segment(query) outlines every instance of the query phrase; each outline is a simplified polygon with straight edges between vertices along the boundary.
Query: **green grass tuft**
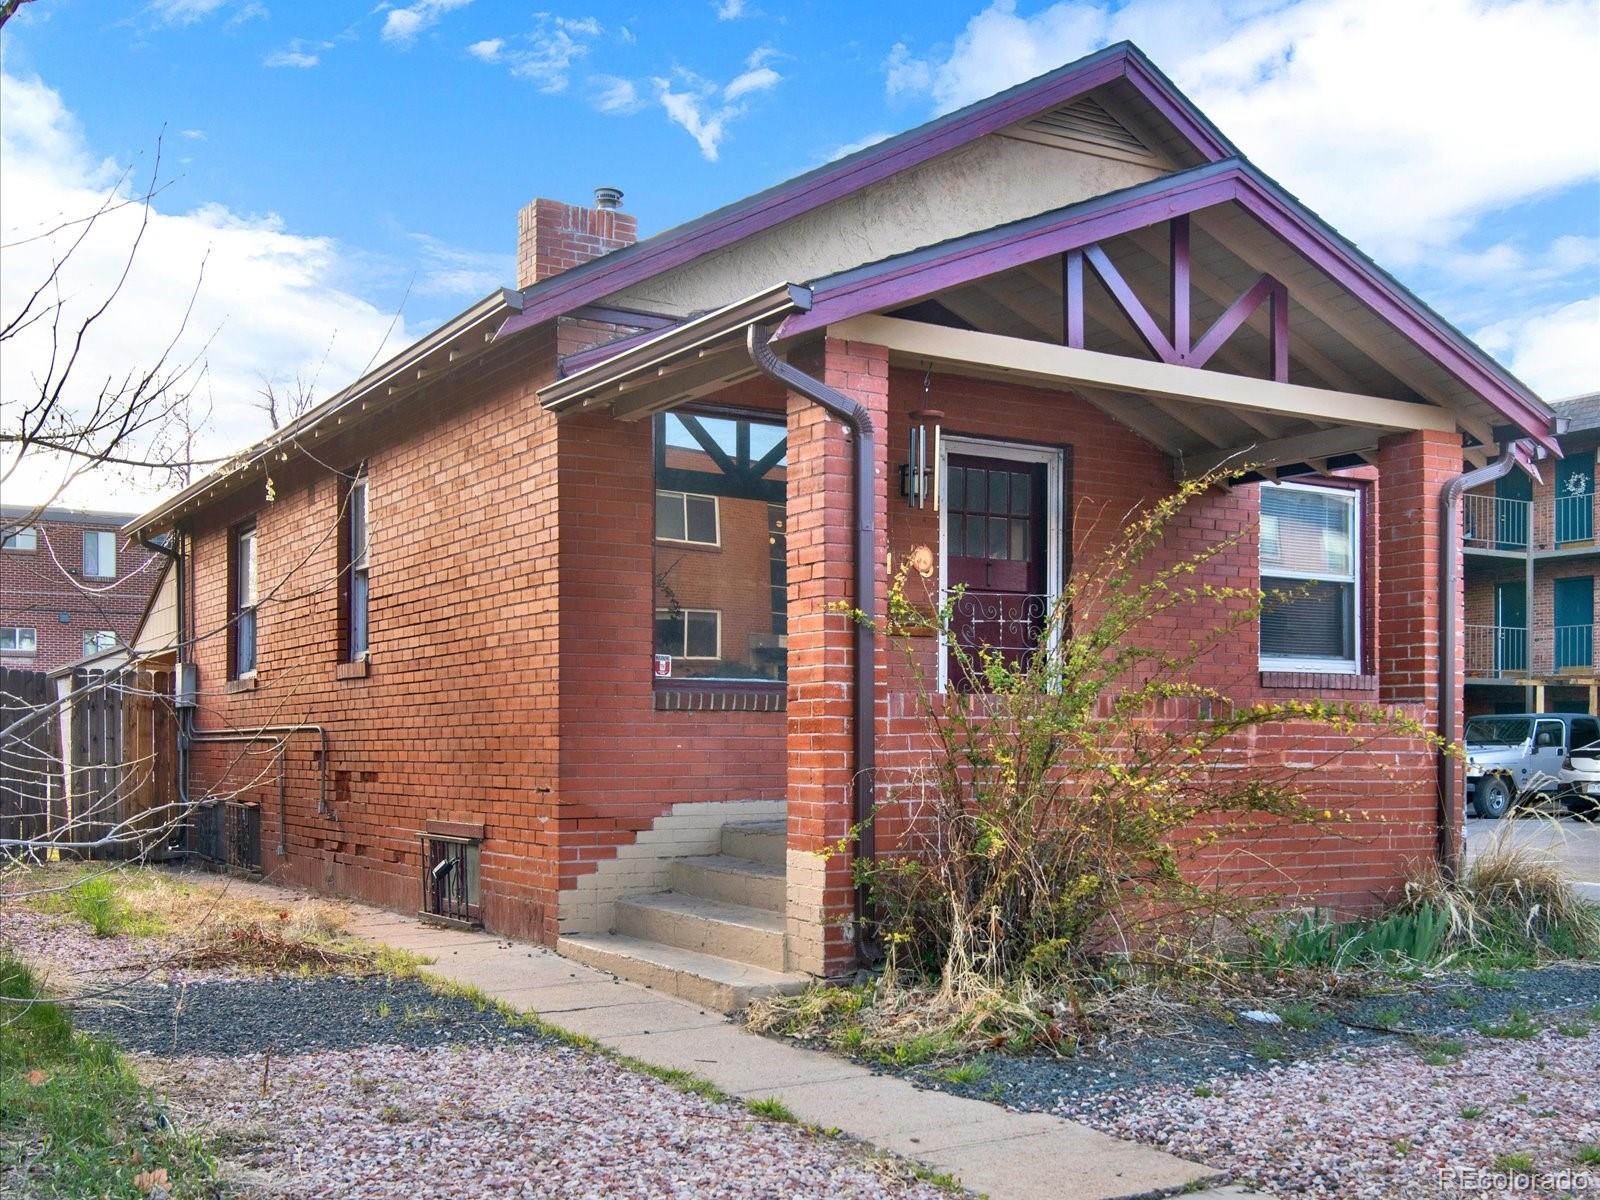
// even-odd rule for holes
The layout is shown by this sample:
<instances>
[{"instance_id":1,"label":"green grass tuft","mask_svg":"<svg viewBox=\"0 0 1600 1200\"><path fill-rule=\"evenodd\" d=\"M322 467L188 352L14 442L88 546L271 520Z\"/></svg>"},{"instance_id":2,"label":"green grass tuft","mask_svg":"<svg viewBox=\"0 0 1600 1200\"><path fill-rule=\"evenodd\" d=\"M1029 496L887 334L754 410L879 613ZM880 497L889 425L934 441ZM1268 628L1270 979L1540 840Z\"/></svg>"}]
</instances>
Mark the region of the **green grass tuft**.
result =
<instances>
[{"instance_id":1,"label":"green grass tuft","mask_svg":"<svg viewBox=\"0 0 1600 1200\"><path fill-rule=\"evenodd\" d=\"M26 1175L12 1178L27 1196L50 1200L85 1197L115 1200L143 1200L147 1190L134 1182L142 1173L164 1171L172 1200L198 1200L217 1195L216 1163L198 1139L172 1130L156 1097L143 1087L113 1044L75 1032L61 1008L42 1000L33 976L20 962L0 952L0 996L4 1001L6 1025L0 1036L0 1145L29 1148Z\"/></svg>"}]
</instances>

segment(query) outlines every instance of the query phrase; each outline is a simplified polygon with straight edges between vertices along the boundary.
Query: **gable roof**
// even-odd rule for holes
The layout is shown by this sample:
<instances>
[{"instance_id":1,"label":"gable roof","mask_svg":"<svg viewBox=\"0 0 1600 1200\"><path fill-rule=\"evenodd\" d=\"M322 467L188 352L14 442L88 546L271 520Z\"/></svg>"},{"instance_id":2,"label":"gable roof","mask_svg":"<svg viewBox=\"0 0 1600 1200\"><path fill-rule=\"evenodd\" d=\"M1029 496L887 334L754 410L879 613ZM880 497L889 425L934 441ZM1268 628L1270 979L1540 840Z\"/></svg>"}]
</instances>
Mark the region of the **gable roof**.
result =
<instances>
[{"instance_id":1,"label":"gable roof","mask_svg":"<svg viewBox=\"0 0 1600 1200\"><path fill-rule=\"evenodd\" d=\"M1126 80L1166 119L1199 161L1209 162L1237 155L1238 151L1132 42L1120 42L1073 62L669 230L546 279L524 290L522 311L506 321L499 335L509 336L817 208L986 135L1068 103L1116 80Z\"/></svg>"},{"instance_id":2,"label":"gable roof","mask_svg":"<svg viewBox=\"0 0 1600 1200\"><path fill-rule=\"evenodd\" d=\"M852 317L916 301L947 287L1223 203L1235 203L1381 317L1500 414L1558 454L1551 409L1521 381L1297 199L1242 157L1233 157L1166 176L1059 209L847 270L812 282L812 307L787 318L777 336L788 338Z\"/></svg>"}]
</instances>

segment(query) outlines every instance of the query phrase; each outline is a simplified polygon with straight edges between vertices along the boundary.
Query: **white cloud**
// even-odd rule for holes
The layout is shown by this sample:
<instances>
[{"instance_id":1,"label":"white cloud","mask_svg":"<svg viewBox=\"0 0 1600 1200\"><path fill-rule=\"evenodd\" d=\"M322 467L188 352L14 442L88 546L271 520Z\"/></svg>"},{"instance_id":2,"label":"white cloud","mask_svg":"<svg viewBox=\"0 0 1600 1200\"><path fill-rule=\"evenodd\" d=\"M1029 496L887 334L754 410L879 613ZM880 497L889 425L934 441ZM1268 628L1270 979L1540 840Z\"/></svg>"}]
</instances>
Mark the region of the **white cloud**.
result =
<instances>
[{"instance_id":1,"label":"white cloud","mask_svg":"<svg viewBox=\"0 0 1600 1200\"><path fill-rule=\"evenodd\" d=\"M416 0L407 6L391 8L387 11L381 33L382 40L402 46L409 46L421 32L437 24L444 14L469 4L473 0Z\"/></svg>"},{"instance_id":2,"label":"white cloud","mask_svg":"<svg viewBox=\"0 0 1600 1200\"><path fill-rule=\"evenodd\" d=\"M1559 399L1600 390L1600 294L1562 304L1549 306L1489 325L1475 332L1474 339L1546 399Z\"/></svg>"},{"instance_id":3,"label":"white cloud","mask_svg":"<svg viewBox=\"0 0 1600 1200\"><path fill-rule=\"evenodd\" d=\"M646 103L640 95L634 82L626 78L607 75L589 76L590 104L598 111L607 115L630 115L639 111Z\"/></svg>"},{"instance_id":4,"label":"white cloud","mask_svg":"<svg viewBox=\"0 0 1600 1200\"><path fill-rule=\"evenodd\" d=\"M730 102L749 94L769 90L780 82L782 78L777 71L765 66L761 66L741 73L723 88L723 99Z\"/></svg>"},{"instance_id":5,"label":"white cloud","mask_svg":"<svg viewBox=\"0 0 1600 1200\"><path fill-rule=\"evenodd\" d=\"M714 4L717 19L721 21L729 21L738 19L746 15L745 0L717 0Z\"/></svg>"},{"instance_id":6,"label":"white cloud","mask_svg":"<svg viewBox=\"0 0 1600 1200\"><path fill-rule=\"evenodd\" d=\"M746 112L745 98L770 90L782 81L782 75L765 64L778 55L772 47L762 46L751 52L745 62L745 70L721 87L691 71L679 68L671 78L657 77L652 79L658 101L670 120L684 128L695 141L706 161L716 161L729 124Z\"/></svg>"},{"instance_id":7,"label":"white cloud","mask_svg":"<svg viewBox=\"0 0 1600 1200\"><path fill-rule=\"evenodd\" d=\"M264 433L261 415L248 403L264 377L314 377L321 397L358 377L375 355L399 349L409 331L386 311L349 289L356 257L333 239L292 232L275 216L242 215L215 203L178 208L181 183L161 194L125 287L88 339L73 380L80 390L150 365L159 345L178 331L204 261L205 273L177 359L200 357L199 399L214 404L213 418L196 451L200 456L230 453ZM14 314L78 226L56 236L25 240L61 222L95 212L120 174L115 164L97 157L59 94L39 79L0 74L0 211L5 213L0 273L0 320ZM68 315L81 316L105 295L105 281L120 272L140 215L136 204L103 216L68 264L62 280ZM48 353L47 330L35 329L8 342L0 367L0 390L9 397L25 394ZM83 482L65 497L71 502L136 507L146 504L150 483L100 475ZM6 483L8 501L47 494L59 476L59 464L34 461Z\"/></svg>"},{"instance_id":8,"label":"white cloud","mask_svg":"<svg viewBox=\"0 0 1600 1200\"><path fill-rule=\"evenodd\" d=\"M226 4L229 0L153 0L149 8L159 19L168 24L183 25L194 24L208 17Z\"/></svg>"},{"instance_id":9,"label":"white cloud","mask_svg":"<svg viewBox=\"0 0 1600 1200\"><path fill-rule=\"evenodd\" d=\"M822 162L832 162L849 156L878 143L891 136L891 132L879 131L856 140L836 147L824 156Z\"/></svg>"},{"instance_id":10,"label":"white cloud","mask_svg":"<svg viewBox=\"0 0 1600 1200\"><path fill-rule=\"evenodd\" d=\"M1092 2L1057 3L1026 17L1011 0L998 0L971 19L948 51L918 58L897 44L885 64L890 95L926 95L941 112L981 98L1123 37L1136 41L1254 161L1383 261L1404 266L1455 240L1482 213L1600 174L1592 117L1600 108L1600 25L1593 0L1407 0L1133 0L1113 11Z\"/></svg>"},{"instance_id":11,"label":"white cloud","mask_svg":"<svg viewBox=\"0 0 1600 1200\"><path fill-rule=\"evenodd\" d=\"M270 68L284 68L309 69L320 65L320 52L332 48L333 43L324 41L310 41L302 39L294 39L287 47L270 53L263 58L263 65Z\"/></svg>"},{"instance_id":12,"label":"white cloud","mask_svg":"<svg viewBox=\"0 0 1600 1200\"><path fill-rule=\"evenodd\" d=\"M468 47L468 51L485 63L506 65L514 77L533 83L541 92L556 93L567 90L573 65L588 55L592 44L603 32L603 28L594 17L567 18L537 12L534 27L530 32L512 37L486 39Z\"/></svg>"},{"instance_id":13,"label":"white cloud","mask_svg":"<svg viewBox=\"0 0 1600 1200\"><path fill-rule=\"evenodd\" d=\"M407 235L419 251L418 269L411 293L421 298L470 296L480 297L514 281L516 270L515 255L508 253L486 253L453 246L427 234L414 232Z\"/></svg>"},{"instance_id":14,"label":"white cloud","mask_svg":"<svg viewBox=\"0 0 1600 1200\"><path fill-rule=\"evenodd\" d=\"M206 135L204 131L197 129L185 129L180 131L180 136L188 140L201 141L206 140Z\"/></svg>"}]
</instances>

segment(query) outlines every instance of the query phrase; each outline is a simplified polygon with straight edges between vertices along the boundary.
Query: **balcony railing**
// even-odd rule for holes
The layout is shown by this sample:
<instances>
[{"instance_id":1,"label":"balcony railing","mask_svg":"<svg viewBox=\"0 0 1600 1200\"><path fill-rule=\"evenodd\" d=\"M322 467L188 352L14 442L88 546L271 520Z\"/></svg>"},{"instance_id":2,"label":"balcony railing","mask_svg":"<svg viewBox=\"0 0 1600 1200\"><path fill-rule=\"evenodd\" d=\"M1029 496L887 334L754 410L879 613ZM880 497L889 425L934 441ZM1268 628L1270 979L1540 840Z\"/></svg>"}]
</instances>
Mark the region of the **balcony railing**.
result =
<instances>
[{"instance_id":1,"label":"balcony railing","mask_svg":"<svg viewBox=\"0 0 1600 1200\"><path fill-rule=\"evenodd\" d=\"M1557 547L1595 541L1595 495L1587 494L1559 495L1554 498L1553 527L1554 543Z\"/></svg>"},{"instance_id":2,"label":"balcony railing","mask_svg":"<svg viewBox=\"0 0 1600 1200\"><path fill-rule=\"evenodd\" d=\"M1594 626L1590 624L1555 626L1553 633L1553 667L1555 672L1587 672L1594 666Z\"/></svg>"},{"instance_id":3,"label":"balcony railing","mask_svg":"<svg viewBox=\"0 0 1600 1200\"><path fill-rule=\"evenodd\" d=\"M1510 674L1527 674L1527 628L1491 625L1466 625L1465 630L1465 669L1468 676L1481 678Z\"/></svg>"},{"instance_id":4,"label":"balcony railing","mask_svg":"<svg viewBox=\"0 0 1600 1200\"><path fill-rule=\"evenodd\" d=\"M1529 544L1533 501L1500 498L1492 495L1469 494L1463 497L1463 532L1465 543L1469 548L1513 550L1525 550Z\"/></svg>"}]
</instances>

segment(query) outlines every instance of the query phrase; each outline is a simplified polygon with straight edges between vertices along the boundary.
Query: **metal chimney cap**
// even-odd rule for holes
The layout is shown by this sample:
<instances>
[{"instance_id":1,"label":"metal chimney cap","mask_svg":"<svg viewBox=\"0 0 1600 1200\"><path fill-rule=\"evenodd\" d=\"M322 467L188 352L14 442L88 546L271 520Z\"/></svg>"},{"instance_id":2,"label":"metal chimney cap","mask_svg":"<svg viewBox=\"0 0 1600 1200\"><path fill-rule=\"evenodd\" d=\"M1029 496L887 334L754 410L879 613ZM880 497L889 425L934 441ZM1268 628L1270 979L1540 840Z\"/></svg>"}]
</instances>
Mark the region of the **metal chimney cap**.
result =
<instances>
[{"instance_id":1,"label":"metal chimney cap","mask_svg":"<svg viewBox=\"0 0 1600 1200\"><path fill-rule=\"evenodd\" d=\"M619 188L602 186L595 189L594 194L596 207L603 210L617 209L621 204L623 193Z\"/></svg>"}]
</instances>

